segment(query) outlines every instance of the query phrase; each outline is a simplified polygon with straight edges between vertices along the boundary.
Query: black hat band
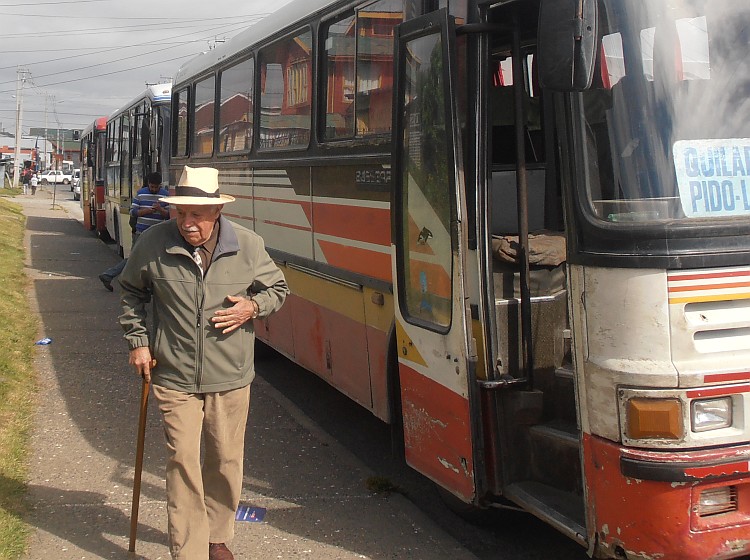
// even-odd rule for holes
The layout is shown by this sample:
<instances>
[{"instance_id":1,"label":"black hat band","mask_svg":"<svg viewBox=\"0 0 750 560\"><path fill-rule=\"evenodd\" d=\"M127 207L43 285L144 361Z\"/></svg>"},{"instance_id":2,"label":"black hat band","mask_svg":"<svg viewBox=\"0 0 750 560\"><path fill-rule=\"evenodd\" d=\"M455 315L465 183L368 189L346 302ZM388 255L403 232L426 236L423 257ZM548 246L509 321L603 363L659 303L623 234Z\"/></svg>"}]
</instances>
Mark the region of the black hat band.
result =
<instances>
[{"instance_id":1,"label":"black hat band","mask_svg":"<svg viewBox=\"0 0 750 560\"><path fill-rule=\"evenodd\" d=\"M184 186L175 186L175 195L187 197L188 196L196 197L213 198L220 198L220 195L218 191L211 193L205 191L201 189L196 187Z\"/></svg>"}]
</instances>

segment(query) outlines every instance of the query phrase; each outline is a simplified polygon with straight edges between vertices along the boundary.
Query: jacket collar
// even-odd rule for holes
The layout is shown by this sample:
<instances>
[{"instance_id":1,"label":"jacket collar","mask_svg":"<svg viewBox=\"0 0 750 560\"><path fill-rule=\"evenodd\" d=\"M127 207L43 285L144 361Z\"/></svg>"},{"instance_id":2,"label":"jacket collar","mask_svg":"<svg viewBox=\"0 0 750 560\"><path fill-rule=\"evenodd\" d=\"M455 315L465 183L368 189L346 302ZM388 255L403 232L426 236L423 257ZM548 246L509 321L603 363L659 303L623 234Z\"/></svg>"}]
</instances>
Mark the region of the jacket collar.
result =
<instances>
[{"instance_id":1,"label":"jacket collar","mask_svg":"<svg viewBox=\"0 0 750 560\"><path fill-rule=\"evenodd\" d=\"M225 254L239 252L240 247L237 235L231 222L223 216L219 216L219 234L213 260ZM186 242L179 232L176 221L172 221L173 227L172 235L167 241L166 252L173 254L184 254L190 256L190 252L186 249Z\"/></svg>"}]
</instances>

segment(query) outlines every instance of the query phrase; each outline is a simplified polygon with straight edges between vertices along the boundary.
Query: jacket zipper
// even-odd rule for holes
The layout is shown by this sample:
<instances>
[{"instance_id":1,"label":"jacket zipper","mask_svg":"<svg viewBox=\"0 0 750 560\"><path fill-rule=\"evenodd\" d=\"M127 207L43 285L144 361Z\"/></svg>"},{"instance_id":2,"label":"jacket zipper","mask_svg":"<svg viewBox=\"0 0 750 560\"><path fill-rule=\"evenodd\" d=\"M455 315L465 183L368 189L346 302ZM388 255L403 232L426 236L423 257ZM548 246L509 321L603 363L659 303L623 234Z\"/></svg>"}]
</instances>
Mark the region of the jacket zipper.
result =
<instances>
[{"instance_id":1,"label":"jacket zipper","mask_svg":"<svg viewBox=\"0 0 750 560\"><path fill-rule=\"evenodd\" d=\"M198 276L198 280L196 284L196 301L198 313L197 312L196 355L196 391L200 390L202 379L202 373L204 346L204 337L203 339L204 327L203 323L204 319L205 291L204 286L204 277L202 271L197 263L194 264L199 269L197 272Z\"/></svg>"}]
</instances>

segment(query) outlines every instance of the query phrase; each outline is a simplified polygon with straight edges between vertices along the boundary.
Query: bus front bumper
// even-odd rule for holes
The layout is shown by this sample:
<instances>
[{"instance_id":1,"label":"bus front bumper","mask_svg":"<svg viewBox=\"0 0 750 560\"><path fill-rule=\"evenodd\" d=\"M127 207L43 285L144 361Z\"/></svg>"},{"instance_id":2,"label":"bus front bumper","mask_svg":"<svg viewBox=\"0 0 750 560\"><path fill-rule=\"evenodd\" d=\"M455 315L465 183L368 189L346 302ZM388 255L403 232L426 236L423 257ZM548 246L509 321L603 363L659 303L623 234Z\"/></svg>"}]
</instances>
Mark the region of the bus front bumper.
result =
<instances>
[{"instance_id":1,"label":"bus front bumper","mask_svg":"<svg viewBox=\"0 0 750 560\"><path fill-rule=\"evenodd\" d=\"M600 553L613 558L644 559L715 560L741 557L750 554L750 445L728 447L710 450L657 452L631 449L605 439L584 434L584 466L589 499L588 506L589 531Z\"/></svg>"}]
</instances>

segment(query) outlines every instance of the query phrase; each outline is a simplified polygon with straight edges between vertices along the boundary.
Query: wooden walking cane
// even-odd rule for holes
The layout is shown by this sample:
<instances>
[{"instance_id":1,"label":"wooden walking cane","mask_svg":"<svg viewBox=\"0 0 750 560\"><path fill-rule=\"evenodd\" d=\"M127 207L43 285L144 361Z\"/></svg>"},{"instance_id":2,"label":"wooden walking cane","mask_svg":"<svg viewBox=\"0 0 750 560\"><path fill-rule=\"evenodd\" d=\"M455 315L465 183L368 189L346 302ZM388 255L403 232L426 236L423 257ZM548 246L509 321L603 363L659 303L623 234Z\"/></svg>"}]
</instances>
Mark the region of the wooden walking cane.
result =
<instances>
[{"instance_id":1,"label":"wooden walking cane","mask_svg":"<svg viewBox=\"0 0 750 560\"><path fill-rule=\"evenodd\" d=\"M135 552L135 548L137 531L141 483L143 463L148 398L150 390L150 383L144 375L143 379L140 404L139 421L137 436L137 443L132 502L130 534L129 552ZM156 366L156 360L152 360L151 369Z\"/></svg>"}]
</instances>

